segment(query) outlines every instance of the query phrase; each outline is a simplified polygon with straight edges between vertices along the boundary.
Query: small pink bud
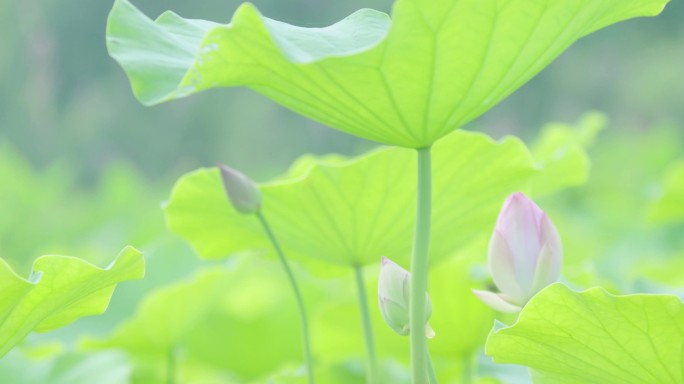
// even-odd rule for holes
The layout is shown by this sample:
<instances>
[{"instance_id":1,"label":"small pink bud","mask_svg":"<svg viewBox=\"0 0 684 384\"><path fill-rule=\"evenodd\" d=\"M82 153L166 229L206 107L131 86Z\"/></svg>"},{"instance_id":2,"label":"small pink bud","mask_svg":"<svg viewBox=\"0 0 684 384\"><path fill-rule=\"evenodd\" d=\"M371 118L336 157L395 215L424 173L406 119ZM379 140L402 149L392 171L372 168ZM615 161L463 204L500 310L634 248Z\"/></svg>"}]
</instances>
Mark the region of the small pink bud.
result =
<instances>
[{"instance_id":1,"label":"small pink bud","mask_svg":"<svg viewBox=\"0 0 684 384\"><path fill-rule=\"evenodd\" d=\"M240 172L227 166L221 164L217 164L219 168L225 191L232 206L239 212L245 214L251 214L258 213L261 207L262 198L261 193L256 184L246 176Z\"/></svg>"},{"instance_id":2,"label":"small pink bud","mask_svg":"<svg viewBox=\"0 0 684 384\"><path fill-rule=\"evenodd\" d=\"M383 318L387 325L399 335L406 336L410 334L409 321L409 295L410 273L386 257L383 256L380 271L380 275L378 283L378 297L380 310ZM426 325L425 329L426 337L432 338L436 335L433 330L427 322L431 316L432 309L431 302L428 295L426 307Z\"/></svg>"},{"instance_id":3,"label":"small pink bud","mask_svg":"<svg viewBox=\"0 0 684 384\"><path fill-rule=\"evenodd\" d=\"M474 291L479 298L494 309L505 312L518 312L536 293L559 279L562 262L562 247L560 237L555 227L545 212L523 194L518 192L511 195L507 198L499 215L489 246L489 269L495 284L502 293L497 294L490 292Z\"/></svg>"}]
</instances>

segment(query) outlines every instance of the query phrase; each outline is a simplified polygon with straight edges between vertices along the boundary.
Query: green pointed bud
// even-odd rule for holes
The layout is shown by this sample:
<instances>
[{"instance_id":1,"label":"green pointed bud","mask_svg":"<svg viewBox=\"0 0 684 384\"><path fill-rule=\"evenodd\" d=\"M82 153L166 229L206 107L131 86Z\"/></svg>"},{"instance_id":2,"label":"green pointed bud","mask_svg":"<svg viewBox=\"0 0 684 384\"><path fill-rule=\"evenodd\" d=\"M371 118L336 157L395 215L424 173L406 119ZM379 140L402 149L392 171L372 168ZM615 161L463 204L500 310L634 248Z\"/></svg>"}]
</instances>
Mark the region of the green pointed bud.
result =
<instances>
[{"instance_id":1,"label":"green pointed bud","mask_svg":"<svg viewBox=\"0 0 684 384\"><path fill-rule=\"evenodd\" d=\"M380 271L380 277L378 283L378 298L381 314L387 325L399 335L406 336L410 334L409 321L409 295L410 273L386 257L383 256ZM426 319L425 334L427 338L432 338L436 335L428 322L432 312L431 302L428 295L426 306Z\"/></svg>"},{"instance_id":2,"label":"green pointed bud","mask_svg":"<svg viewBox=\"0 0 684 384\"><path fill-rule=\"evenodd\" d=\"M216 164L219 168L225 191L232 206L239 212L245 214L254 214L260 211L262 201L261 192L255 183L244 174L236 170L222 164Z\"/></svg>"}]
</instances>

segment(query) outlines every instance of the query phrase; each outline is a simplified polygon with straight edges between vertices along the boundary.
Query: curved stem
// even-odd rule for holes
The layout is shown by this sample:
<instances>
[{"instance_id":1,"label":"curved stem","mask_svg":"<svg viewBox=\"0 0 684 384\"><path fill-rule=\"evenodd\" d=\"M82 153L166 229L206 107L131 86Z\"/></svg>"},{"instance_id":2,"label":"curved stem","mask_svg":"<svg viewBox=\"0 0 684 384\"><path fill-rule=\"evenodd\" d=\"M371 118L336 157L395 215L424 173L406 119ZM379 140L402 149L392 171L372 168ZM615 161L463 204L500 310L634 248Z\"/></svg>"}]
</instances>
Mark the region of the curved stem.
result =
<instances>
[{"instance_id":1,"label":"curved stem","mask_svg":"<svg viewBox=\"0 0 684 384\"><path fill-rule=\"evenodd\" d=\"M363 271L361 266L354 266L358 295L358 299L362 321L367 357L367 384L373 384L378 383L377 362L374 337L373 332L370 315L370 310L367 297L363 275Z\"/></svg>"},{"instance_id":2,"label":"curved stem","mask_svg":"<svg viewBox=\"0 0 684 384\"><path fill-rule=\"evenodd\" d=\"M428 382L427 340L425 334L427 298L428 260L430 236L432 188L431 171L431 156L430 147L417 149L417 203L413 250L411 261L411 278L410 282L409 319L411 351L411 375L413 384L423 384Z\"/></svg>"},{"instance_id":3,"label":"curved stem","mask_svg":"<svg viewBox=\"0 0 684 384\"><path fill-rule=\"evenodd\" d=\"M263 214L259 212L256 215L261 223L266 234L272 244L285 271L296 298L300 315L304 351L308 378L308 384L314 384L313 365L313 360L311 350L308 323L306 310L303 298L298 284L281 247Z\"/></svg>"}]
</instances>

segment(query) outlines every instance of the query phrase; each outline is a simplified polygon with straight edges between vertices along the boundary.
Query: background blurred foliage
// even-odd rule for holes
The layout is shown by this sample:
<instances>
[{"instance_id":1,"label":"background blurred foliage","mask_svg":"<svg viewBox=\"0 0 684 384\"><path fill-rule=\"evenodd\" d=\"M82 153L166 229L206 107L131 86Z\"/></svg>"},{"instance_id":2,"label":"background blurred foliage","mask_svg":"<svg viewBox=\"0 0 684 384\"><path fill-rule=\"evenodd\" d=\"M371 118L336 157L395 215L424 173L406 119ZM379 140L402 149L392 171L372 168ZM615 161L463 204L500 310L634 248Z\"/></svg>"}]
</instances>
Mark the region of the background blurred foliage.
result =
<instances>
[{"instance_id":1,"label":"background blurred foliage","mask_svg":"<svg viewBox=\"0 0 684 384\"><path fill-rule=\"evenodd\" d=\"M104 27L110 2L66 2L28 0L0 3L0 85L0 256L22 275L27 275L33 259L42 254L75 254L102 266L126 243L146 251L147 278L118 288L108 312L51 334L31 336L22 350L15 350L0 362L0 382L90 383L94 374L117 378L163 375L158 366L133 372L131 356L108 352L76 354L77 341L85 334L122 345L128 323L144 320L145 307L115 332L117 324L132 317L143 295L158 289L144 304L197 280L212 280L212 265L195 272L199 263L187 245L167 232L159 203L167 197L174 180L186 172L221 160L263 180L283 172L295 158L304 153L358 155L375 145L310 122L247 90L217 90L152 108L141 107L132 95L122 70L105 53ZM564 240L566 260L563 277L580 289L601 283L614 292L684 292L684 216L681 212L684 151L684 80L684 2L674 0L660 17L625 22L582 40L534 80L468 128L482 130L496 137L516 133L532 144L546 121L575 121L586 109L604 110L610 121L588 152L593 167L585 186L544 198L538 203L552 216ZM434 321L447 337L434 341L435 364L449 377L459 376L465 362L454 363L454 356L481 343L489 327L469 334L470 324L489 321L493 315L469 296L456 307L450 292L454 284L479 285L484 275L480 267L462 268L463 259L484 261L484 248L462 250L470 256L445 260L444 276L433 277L434 303L441 302L446 314L435 313ZM356 313L346 310L355 305L352 281L343 281L337 299L320 306L316 336L326 335L321 344L339 346L335 351L317 350L331 357L320 374L354 383L363 367L361 339L346 337L341 331L359 333ZM362 6L389 11L390 0L352 0L343 2L254 0L257 6L269 17L304 26L322 26L336 21ZM170 8L184 16L227 22L240 1L138 1L134 3L151 16ZM405 340L390 333L373 314L381 353L405 363ZM554 159L547 150L558 137L549 131L531 147L538 158ZM225 361L188 367L202 377L215 377ZM584 131L563 139L585 147L595 132ZM221 307L206 321L218 321L231 308ZM471 336L459 346L438 343ZM452 270L467 274L460 281L447 274ZM160 357L153 354L142 356L143 365ZM385 362L394 372L402 373L392 361ZM367 276L371 287L376 273L369 270ZM54 348L33 348L49 342ZM292 376L287 369L277 377Z\"/></svg>"},{"instance_id":2,"label":"background blurred foliage","mask_svg":"<svg viewBox=\"0 0 684 384\"><path fill-rule=\"evenodd\" d=\"M654 215L655 210L674 212L680 211L681 193L678 198L664 198L675 194L671 173L677 171L675 164L684 156L684 132L672 125L663 125L637 132L625 132L614 128L602 135L589 152L593 167L588 183L581 188L568 191L542 202L553 217L564 240L565 254L564 276L572 282L585 286L602 284L617 292L630 293L652 290L644 280L660 280L657 266L661 264L662 274L672 269L671 263L681 264L681 256L684 249L684 217L667 221L659 220Z\"/></svg>"}]
</instances>

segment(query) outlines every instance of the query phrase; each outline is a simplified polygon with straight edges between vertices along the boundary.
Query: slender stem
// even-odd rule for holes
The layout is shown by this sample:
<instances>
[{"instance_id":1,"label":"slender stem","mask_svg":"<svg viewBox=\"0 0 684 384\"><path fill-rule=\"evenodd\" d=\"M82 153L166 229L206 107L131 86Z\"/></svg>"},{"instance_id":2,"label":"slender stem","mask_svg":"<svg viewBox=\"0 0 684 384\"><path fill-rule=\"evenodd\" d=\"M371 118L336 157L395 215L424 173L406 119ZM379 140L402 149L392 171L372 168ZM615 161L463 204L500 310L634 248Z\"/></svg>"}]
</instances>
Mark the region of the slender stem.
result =
<instances>
[{"instance_id":1,"label":"slender stem","mask_svg":"<svg viewBox=\"0 0 684 384\"><path fill-rule=\"evenodd\" d=\"M358 299L362 321L365 342L367 355L367 384L373 384L378 383L377 361L374 337L370 316L370 312L363 274L362 266L354 266L358 295Z\"/></svg>"},{"instance_id":2,"label":"slender stem","mask_svg":"<svg viewBox=\"0 0 684 384\"><path fill-rule=\"evenodd\" d=\"M417 149L418 160L417 165L417 203L413 250L411 261L410 297L409 304L410 309L409 318L411 353L412 384L423 384L428 382L427 340L425 336L428 269L428 261L430 234L432 189L431 170L431 156L430 147Z\"/></svg>"},{"instance_id":3,"label":"slender stem","mask_svg":"<svg viewBox=\"0 0 684 384\"><path fill-rule=\"evenodd\" d=\"M472 358L468 356L465 356L462 360L463 367L462 382L464 384L469 384L473 382L473 366L474 362Z\"/></svg>"},{"instance_id":4,"label":"slender stem","mask_svg":"<svg viewBox=\"0 0 684 384\"><path fill-rule=\"evenodd\" d=\"M172 345L169 349L167 359L167 384L174 384L177 382L176 377L176 347Z\"/></svg>"},{"instance_id":5,"label":"slender stem","mask_svg":"<svg viewBox=\"0 0 684 384\"><path fill-rule=\"evenodd\" d=\"M428 349L426 357L429 371L428 370L430 384L438 384L438 380L435 373L432 362L432 360Z\"/></svg>"},{"instance_id":6,"label":"slender stem","mask_svg":"<svg viewBox=\"0 0 684 384\"><path fill-rule=\"evenodd\" d=\"M256 215L261 223L266 234L272 244L285 271L296 298L300 315L304 351L308 378L308 384L314 384L313 365L313 360L311 350L308 323L306 310L303 298L298 284L281 247L263 214L259 212Z\"/></svg>"}]
</instances>

